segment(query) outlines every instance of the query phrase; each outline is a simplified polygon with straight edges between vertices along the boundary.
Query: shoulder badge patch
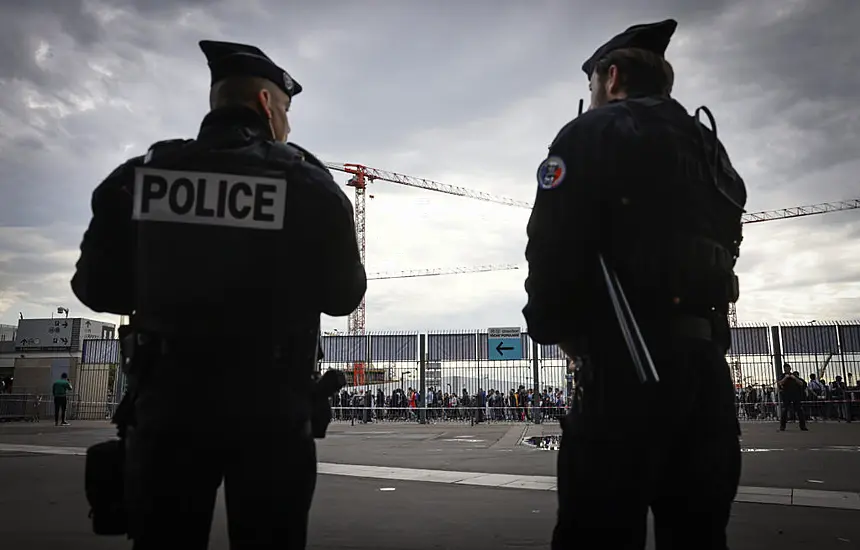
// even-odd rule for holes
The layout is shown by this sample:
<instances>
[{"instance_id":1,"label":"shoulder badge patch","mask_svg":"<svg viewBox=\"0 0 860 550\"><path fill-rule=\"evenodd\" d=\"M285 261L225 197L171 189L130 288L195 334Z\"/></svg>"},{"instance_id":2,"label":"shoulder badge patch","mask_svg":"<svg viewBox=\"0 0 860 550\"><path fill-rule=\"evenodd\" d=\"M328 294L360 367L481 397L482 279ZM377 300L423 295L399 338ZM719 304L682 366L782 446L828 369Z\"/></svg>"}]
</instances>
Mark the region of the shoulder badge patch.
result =
<instances>
[{"instance_id":1,"label":"shoulder badge patch","mask_svg":"<svg viewBox=\"0 0 860 550\"><path fill-rule=\"evenodd\" d=\"M563 182L566 172L566 167L564 161L560 157L554 156L550 156L542 162L537 171L537 176L538 184L541 189L548 190L558 187Z\"/></svg>"}]
</instances>

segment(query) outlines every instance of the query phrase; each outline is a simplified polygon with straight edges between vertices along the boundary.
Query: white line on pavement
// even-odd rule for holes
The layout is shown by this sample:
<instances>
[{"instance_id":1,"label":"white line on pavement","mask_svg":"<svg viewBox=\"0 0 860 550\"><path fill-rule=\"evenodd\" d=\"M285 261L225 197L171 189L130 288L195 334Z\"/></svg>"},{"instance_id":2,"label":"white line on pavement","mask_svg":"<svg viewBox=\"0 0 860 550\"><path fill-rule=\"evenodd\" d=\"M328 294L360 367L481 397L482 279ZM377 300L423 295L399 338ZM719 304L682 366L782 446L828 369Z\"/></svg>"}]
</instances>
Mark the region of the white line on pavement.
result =
<instances>
[{"instance_id":1,"label":"white line on pavement","mask_svg":"<svg viewBox=\"0 0 860 550\"><path fill-rule=\"evenodd\" d=\"M468 472L330 463L318 463L318 473L325 475L342 476L400 481L415 481L456 485L491 487L496 488L552 491L556 489L556 478L552 476L527 476L521 475ZM752 487L741 486L738 491L736 502L860 510L860 493L786 488ZM14 452L59 455L85 456L86 448L71 447L0 444L0 452Z\"/></svg>"}]
</instances>

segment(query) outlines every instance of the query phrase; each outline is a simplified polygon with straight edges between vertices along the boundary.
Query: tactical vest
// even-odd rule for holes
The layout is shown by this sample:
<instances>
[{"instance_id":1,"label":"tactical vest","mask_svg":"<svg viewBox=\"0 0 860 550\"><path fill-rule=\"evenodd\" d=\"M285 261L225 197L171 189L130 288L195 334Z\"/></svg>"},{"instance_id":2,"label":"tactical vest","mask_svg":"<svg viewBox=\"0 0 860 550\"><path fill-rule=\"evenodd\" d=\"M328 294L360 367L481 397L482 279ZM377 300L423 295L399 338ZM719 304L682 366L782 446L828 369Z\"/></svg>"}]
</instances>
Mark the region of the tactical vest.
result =
<instances>
[{"instance_id":1,"label":"tactical vest","mask_svg":"<svg viewBox=\"0 0 860 550\"><path fill-rule=\"evenodd\" d=\"M604 254L617 271L628 293L661 310L665 308L693 314L714 310L725 313L729 303L738 300L739 290L734 270L742 237L742 217L746 196L744 182L732 167L724 150L717 139L713 118L705 107L713 129L706 129L695 117L691 117L675 101L644 98L624 101L635 137L627 146L628 165L621 168L617 185L607 206L612 226L607 228L610 238L603 244Z\"/></svg>"},{"instance_id":2,"label":"tactical vest","mask_svg":"<svg viewBox=\"0 0 860 550\"><path fill-rule=\"evenodd\" d=\"M296 259L315 257L299 231L290 230L301 222L289 219L288 186L302 174L295 167L303 162L319 162L314 157L290 145L249 139L245 136L227 133L196 140L174 140L154 144L135 173L135 217L137 228L136 310L133 324L142 329L193 341L219 341L229 334L243 339L248 349L272 342L295 358L308 356L312 367L318 344L319 315L302 303L301 290L294 287ZM236 324L248 324L247 334L235 333Z\"/></svg>"}]
</instances>

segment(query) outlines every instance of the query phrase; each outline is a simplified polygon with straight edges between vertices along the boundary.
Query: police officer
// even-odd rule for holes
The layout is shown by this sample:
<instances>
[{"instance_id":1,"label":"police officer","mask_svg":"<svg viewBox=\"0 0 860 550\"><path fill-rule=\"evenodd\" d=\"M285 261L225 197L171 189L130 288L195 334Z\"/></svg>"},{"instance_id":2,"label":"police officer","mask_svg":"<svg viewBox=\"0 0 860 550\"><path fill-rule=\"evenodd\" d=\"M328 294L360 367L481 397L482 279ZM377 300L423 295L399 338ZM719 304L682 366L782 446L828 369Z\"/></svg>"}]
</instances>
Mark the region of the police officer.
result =
<instances>
[{"instance_id":1,"label":"police officer","mask_svg":"<svg viewBox=\"0 0 860 550\"><path fill-rule=\"evenodd\" d=\"M797 371L792 372L791 366L787 363L783 366L784 372L780 374L777 380L777 386L779 391L780 405L780 431L785 431L786 427L789 410L792 411L797 419L800 431L808 431L803 404L803 398L807 384L800 376Z\"/></svg>"},{"instance_id":2,"label":"police officer","mask_svg":"<svg viewBox=\"0 0 860 550\"><path fill-rule=\"evenodd\" d=\"M231 548L305 548L308 513L315 485L316 459L311 427L312 383L321 313L345 317L358 306L366 290L366 274L359 257L351 204L319 159L289 142L288 110L303 87L255 46L203 40L200 44L211 70L210 111L203 119L197 139L162 141L151 146L146 155L126 161L95 189L92 200L93 218L84 237L72 285L77 298L95 311L132 315L129 345L124 350L128 358L133 422L126 432L126 490L130 535L136 549L165 548L203 549L207 547L217 489L224 480Z\"/></svg>"},{"instance_id":3,"label":"police officer","mask_svg":"<svg viewBox=\"0 0 860 550\"><path fill-rule=\"evenodd\" d=\"M537 196L528 226L528 302L523 311L531 337L541 344L559 344L568 356L582 358L574 407L563 423L563 439L558 462L559 511L552 548L567 548L594 537L593 548L644 548L648 507L655 513L657 548L726 548L725 531L739 479L740 453L732 383L724 355L730 344L727 308L737 297L737 281L733 270L741 239L741 219L747 191L714 132L670 97L674 75L663 55L678 23L669 21L631 27L599 48L582 66L590 82L591 108L560 130L538 170ZM651 383L642 383L634 368L634 351L657 367ZM629 345L638 326L641 344ZM611 294L609 280L617 280L619 290ZM619 314L614 299L628 305Z\"/></svg>"}]
</instances>

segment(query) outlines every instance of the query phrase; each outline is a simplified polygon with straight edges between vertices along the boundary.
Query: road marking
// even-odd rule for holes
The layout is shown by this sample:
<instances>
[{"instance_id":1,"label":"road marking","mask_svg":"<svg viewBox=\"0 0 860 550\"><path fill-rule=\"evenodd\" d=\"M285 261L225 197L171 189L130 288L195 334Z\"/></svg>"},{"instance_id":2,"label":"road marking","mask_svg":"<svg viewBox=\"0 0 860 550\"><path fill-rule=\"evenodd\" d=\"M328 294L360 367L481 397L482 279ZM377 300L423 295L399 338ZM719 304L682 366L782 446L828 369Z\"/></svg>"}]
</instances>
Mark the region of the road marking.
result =
<instances>
[{"instance_id":1,"label":"road marking","mask_svg":"<svg viewBox=\"0 0 860 550\"><path fill-rule=\"evenodd\" d=\"M49 446L29 445L0 444L0 452L18 452L40 454L59 455L82 456L86 456L86 448L72 447Z\"/></svg>"},{"instance_id":2,"label":"road marking","mask_svg":"<svg viewBox=\"0 0 860 550\"><path fill-rule=\"evenodd\" d=\"M555 491L557 479L553 476L535 476L474 472L468 472L330 463L318 463L318 474L398 481L415 481L456 485L546 491ZM860 510L860 493L801 489L740 486L735 501L737 502L854 510ZM0 452L14 452L74 456L85 456L86 448L74 447L0 444Z\"/></svg>"}]
</instances>

